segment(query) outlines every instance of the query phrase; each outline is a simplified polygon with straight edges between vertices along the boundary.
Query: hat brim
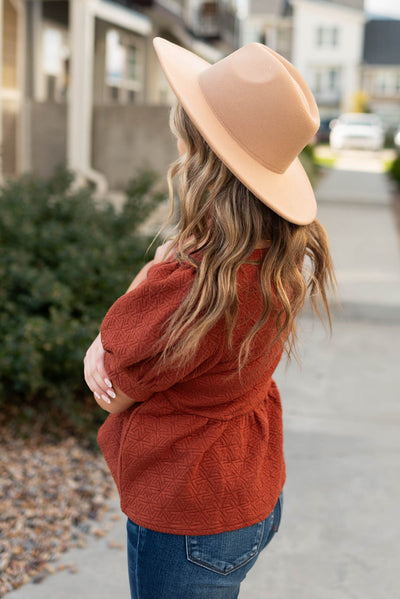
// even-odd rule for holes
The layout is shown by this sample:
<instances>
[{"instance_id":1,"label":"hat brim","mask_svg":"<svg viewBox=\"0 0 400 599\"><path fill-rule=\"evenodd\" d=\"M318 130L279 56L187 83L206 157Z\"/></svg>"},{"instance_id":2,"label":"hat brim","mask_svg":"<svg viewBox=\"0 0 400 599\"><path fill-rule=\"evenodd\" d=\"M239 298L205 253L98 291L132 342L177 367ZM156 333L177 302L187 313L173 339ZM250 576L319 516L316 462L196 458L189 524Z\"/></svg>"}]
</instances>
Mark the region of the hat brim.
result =
<instances>
[{"instance_id":1,"label":"hat brim","mask_svg":"<svg viewBox=\"0 0 400 599\"><path fill-rule=\"evenodd\" d=\"M173 91L192 121L215 153L241 182L258 198L275 212L290 222L301 225L309 224L316 218L317 204L311 183L298 157L292 162L284 173L278 174L267 169L253 158L242 148L222 125L212 110L204 96L198 81L199 74L212 65L192 52L160 37L154 37L153 44L164 73Z\"/></svg>"}]
</instances>

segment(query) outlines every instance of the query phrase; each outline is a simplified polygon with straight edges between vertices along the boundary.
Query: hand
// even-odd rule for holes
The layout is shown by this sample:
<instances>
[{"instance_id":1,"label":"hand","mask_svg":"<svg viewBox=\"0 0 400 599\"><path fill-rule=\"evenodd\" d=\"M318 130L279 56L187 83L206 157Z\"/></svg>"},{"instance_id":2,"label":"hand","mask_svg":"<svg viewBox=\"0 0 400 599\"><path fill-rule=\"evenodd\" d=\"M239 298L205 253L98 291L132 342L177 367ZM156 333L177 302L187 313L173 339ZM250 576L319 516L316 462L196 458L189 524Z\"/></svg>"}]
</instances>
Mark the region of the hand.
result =
<instances>
[{"instance_id":1,"label":"hand","mask_svg":"<svg viewBox=\"0 0 400 599\"><path fill-rule=\"evenodd\" d=\"M89 388L94 394L96 402L105 410L111 413L118 413L126 409L135 403L133 399L128 396L121 390L112 386L112 384L108 377L104 364L105 351L102 345L100 332L87 351L84 360L84 378ZM146 279L148 270L155 262L161 262L164 254L167 248L171 247L171 241L168 241L157 248L155 258L146 264L137 275L128 288L127 292L131 291ZM173 253L172 249L168 257L172 257Z\"/></svg>"},{"instance_id":2,"label":"hand","mask_svg":"<svg viewBox=\"0 0 400 599\"><path fill-rule=\"evenodd\" d=\"M99 334L87 351L84 360L84 375L86 383L94 394L95 400L101 408L112 414L117 414L126 410L136 403L133 399L117 387L113 387L108 377L104 367L104 361L105 351L102 346L100 334Z\"/></svg>"},{"instance_id":3,"label":"hand","mask_svg":"<svg viewBox=\"0 0 400 599\"><path fill-rule=\"evenodd\" d=\"M112 383L109 379L104 366L104 361L105 351L102 346L100 332L87 351L84 360L84 378L90 390L94 393L97 403L104 409L110 411L109 407L113 399L116 399L116 394L112 387Z\"/></svg>"}]
</instances>

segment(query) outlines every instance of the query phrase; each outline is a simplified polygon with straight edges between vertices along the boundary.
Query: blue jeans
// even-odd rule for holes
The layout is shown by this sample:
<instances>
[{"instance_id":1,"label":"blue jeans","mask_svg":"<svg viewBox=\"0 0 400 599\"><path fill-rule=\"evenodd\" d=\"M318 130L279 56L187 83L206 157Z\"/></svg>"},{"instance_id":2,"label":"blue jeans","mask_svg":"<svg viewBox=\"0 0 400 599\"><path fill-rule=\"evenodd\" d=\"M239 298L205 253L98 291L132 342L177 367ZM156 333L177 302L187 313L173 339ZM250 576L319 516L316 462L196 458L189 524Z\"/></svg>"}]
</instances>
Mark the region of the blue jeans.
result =
<instances>
[{"instance_id":1,"label":"blue jeans","mask_svg":"<svg viewBox=\"0 0 400 599\"><path fill-rule=\"evenodd\" d=\"M232 531L209 535L191 536L156 532L137 525L128 518L127 523L127 543L129 580L132 599L236 599L239 593L240 585L262 551L269 543L279 529L283 504L283 490L271 514L264 520L252 526Z\"/></svg>"}]
</instances>

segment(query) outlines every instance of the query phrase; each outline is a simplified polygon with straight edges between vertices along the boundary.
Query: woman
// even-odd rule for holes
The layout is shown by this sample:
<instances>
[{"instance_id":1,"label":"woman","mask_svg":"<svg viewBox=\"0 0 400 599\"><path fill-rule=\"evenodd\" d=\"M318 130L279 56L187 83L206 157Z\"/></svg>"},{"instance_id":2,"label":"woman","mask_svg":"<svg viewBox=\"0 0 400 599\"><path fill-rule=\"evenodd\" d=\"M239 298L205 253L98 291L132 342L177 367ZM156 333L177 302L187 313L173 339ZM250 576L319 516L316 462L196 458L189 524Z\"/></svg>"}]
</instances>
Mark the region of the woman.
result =
<instances>
[{"instance_id":1,"label":"woman","mask_svg":"<svg viewBox=\"0 0 400 599\"><path fill-rule=\"evenodd\" d=\"M175 236L156 251L155 259L146 265L125 293L108 309L98 336L85 356L85 378L99 405L111 413L99 431L98 440L120 493L122 511L127 515L129 577L132 599L231 599L237 597L241 582L280 526L285 478L281 405L278 389L271 377L285 349L289 357L295 349L297 317L309 292L314 309L319 295L329 316L327 289L335 280L325 231L316 219L316 202L311 186L297 156L319 127L317 104L303 79L290 63L262 44L249 44L213 65L165 39L155 38L153 42L164 72L178 99L170 114L170 128L177 138L179 157L168 169L171 217L174 211L173 177L179 178L180 217Z\"/></svg>"}]
</instances>

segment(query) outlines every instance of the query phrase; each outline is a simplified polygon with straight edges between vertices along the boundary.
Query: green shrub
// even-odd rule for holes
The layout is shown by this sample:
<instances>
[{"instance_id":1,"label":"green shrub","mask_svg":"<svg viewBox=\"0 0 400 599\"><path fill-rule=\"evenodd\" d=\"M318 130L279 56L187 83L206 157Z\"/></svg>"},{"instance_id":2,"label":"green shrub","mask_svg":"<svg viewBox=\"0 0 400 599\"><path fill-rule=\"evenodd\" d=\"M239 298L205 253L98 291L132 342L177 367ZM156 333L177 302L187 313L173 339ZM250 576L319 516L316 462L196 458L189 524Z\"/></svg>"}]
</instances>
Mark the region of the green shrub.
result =
<instances>
[{"instance_id":1,"label":"green shrub","mask_svg":"<svg viewBox=\"0 0 400 599\"><path fill-rule=\"evenodd\" d=\"M304 147L304 148L300 154L299 159L309 178L312 185L314 186L316 183L321 170L319 166L315 157L315 153L313 145L309 144Z\"/></svg>"},{"instance_id":2,"label":"green shrub","mask_svg":"<svg viewBox=\"0 0 400 599\"><path fill-rule=\"evenodd\" d=\"M8 180L0 190L0 275L1 279L0 296L0 406L19 406L21 414L32 415L32 405L79 423L85 400L90 393L83 379L83 360L86 350L97 335L102 319L110 305L125 291L139 269L153 257L154 250L145 255L150 239L135 234L135 230L165 195L152 189L158 177L153 171L139 171L126 190L126 201L119 211L107 200L100 207L87 187L72 191L73 173L61 166L48 181L27 174L14 181Z\"/></svg>"},{"instance_id":3,"label":"green shrub","mask_svg":"<svg viewBox=\"0 0 400 599\"><path fill-rule=\"evenodd\" d=\"M398 152L396 159L393 161L390 167L387 172L388 172L389 176L395 181L400 192L400 153Z\"/></svg>"},{"instance_id":4,"label":"green shrub","mask_svg":"<svg viewBox=\"0 0 400 599\"><path fill-rule=\"evenodd\" d=\"M391 129L387 129L385 130L384 143L384 148L386 148L390 149L394 148L394 138L395 132Z\"/></svg>"}]
</instances>

